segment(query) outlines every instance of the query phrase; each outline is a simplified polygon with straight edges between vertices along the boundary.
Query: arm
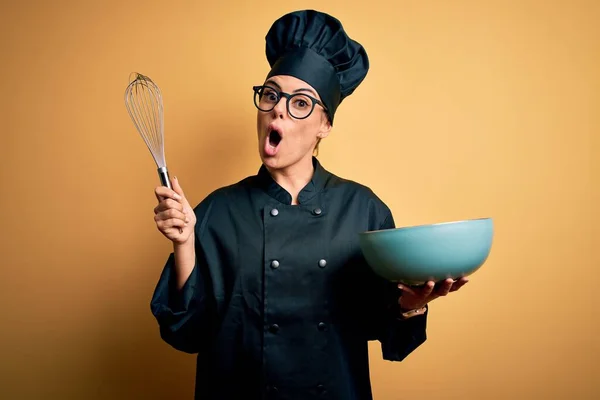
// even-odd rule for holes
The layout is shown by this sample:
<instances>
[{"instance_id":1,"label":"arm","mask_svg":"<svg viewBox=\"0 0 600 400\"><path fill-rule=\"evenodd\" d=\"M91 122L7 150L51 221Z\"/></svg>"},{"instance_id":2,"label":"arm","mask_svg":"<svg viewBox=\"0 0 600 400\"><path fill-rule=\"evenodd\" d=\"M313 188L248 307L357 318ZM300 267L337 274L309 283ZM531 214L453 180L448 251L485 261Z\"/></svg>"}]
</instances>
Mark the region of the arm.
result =
<instances>
[{"instance_id":1,"label":"arm","mask_svg":"<svg viewBox=\"0 0 600 400\"><path fill-rule=\"evenodd\" d=\"M389 282L378 277L374 277L375 282L374 287L378 288L377 292L381 294L377 298L376 309L376 320L374 324L377 327L370 339L375 339L380 341L382 350L382 355L385 360L394 361L401 361L427 340L426 333L428 310L424 314L411 317L407 319L403 319L399 303L399 299L401 292L395 283ZM391 229L395 228L395 223L391 213L388 213L384 221L378 229Z\"/></svg>"},{"instance_id":2,"label":"arm","mask_svg":"<svg viewBox=\"0 0 600 400\"><path fill-rule=\"evenodd\" d=\"M198 353L202 343L206 343L213 325L212 310L208 297L209 286L205 277L206 265L200 251L187 256L193 256L191 269L182 257L177 261L177 249L170 254L154 291L151 302L151 310L159 325L161 338L166 342L178 350L190 353ZM182 267L188 267L189 271L183 270ZM184 274L189 274L186 280Z\"/></svg>"},{"instance_id":3,"label":"arm","mask_svg":"<svg viewBox=\"0 0 600 400\"><path fill-rule=\"evenodd\" d=\"M190 238L187 242L181 244L177 243L173 243L174 251L173 251L177 285L177 290L181 290L184 286L193 271L196 262L195 246L194 248L195 236L193 232Z\"/></svg>"},{"instance_id":4,"label":"arm","mask_svg":"<svg viewBox=\"0 0 600 400\"><path fill-rule=\"evenodd\" d=\"M210 300L213 298L206 259L201 241L212 205L212 201L207 198L196 209L192 210L176 180L174 180L173 188L181 193L181 200L184 204L190 224L178 230L178 226L166 219L171 217L172 211L165 217L156 219L162 221L159 226L173 241L173 251L169 256L155 289L151 302L151 310L158 323L162 339L176 349L189 353L196 353L200 351L200 346L208 344L214 321L214 307ZM167 188L158 188L166 192ZM186 235L186 229L192 230ZM161 207L157 211L162 211Z\"/></svg>"},{"instance_id":5,"label":"arm","mask_svg":"<svg viewBox=\"0 0 600 400\"><path fill-rule=\"evenodd\" d=\"M400 319L398 307L399 306L395 305L396 310L392 311L388 317L378 338L381 343L383 359L391 361L401 361L426 341L427 337L426 335L427 311L422 315L411 317L407 319Z\"/></svg>"}]
</instances>

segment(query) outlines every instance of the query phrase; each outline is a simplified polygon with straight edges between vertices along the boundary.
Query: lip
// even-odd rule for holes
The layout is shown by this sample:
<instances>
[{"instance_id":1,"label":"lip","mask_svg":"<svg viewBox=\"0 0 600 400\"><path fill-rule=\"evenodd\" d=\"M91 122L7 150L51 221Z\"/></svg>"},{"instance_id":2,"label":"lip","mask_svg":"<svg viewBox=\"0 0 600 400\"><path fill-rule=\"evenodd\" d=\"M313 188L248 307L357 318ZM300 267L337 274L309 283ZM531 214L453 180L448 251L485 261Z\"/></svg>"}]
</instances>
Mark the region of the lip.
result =
<instances>
[{"instance_id":1,"label":"lip","mask_svg":"<svg viewBox=\"0 0 600 400\"><path fill-rule=\"evenodd\" d=\"M283 140L283 136L281 128L275 124L273 123L268 125L265 137L264 138L263 151L265 156L270 157L275 157L279 150L281 144L281 140ZM271 146L269 137L272 131L276 131L279 135L281 139L276 147Z\"/></svg>"},{"instance_id":2,"label":"lip","mask_svg":"<svg viewBox=\"0 0 600 400\"><path fill-rule=\"evenodd\" d=\"M273 130L277 131L281 138L283 139L284 135L282 129L274 123L272 123L268 125L267 130L267 138Z\"/></svg>"}]
</instances>

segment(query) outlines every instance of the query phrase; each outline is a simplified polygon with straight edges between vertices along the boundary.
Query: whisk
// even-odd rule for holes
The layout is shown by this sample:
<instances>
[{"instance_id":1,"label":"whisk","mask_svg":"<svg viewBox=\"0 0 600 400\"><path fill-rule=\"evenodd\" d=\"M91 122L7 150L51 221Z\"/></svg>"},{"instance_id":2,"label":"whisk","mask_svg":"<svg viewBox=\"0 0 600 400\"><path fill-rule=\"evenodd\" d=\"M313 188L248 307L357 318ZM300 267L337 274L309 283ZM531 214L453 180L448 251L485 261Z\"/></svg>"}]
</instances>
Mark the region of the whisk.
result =
<instances>
[{"instance_id":1,"label":"whisk","mask_svg":"<svg viewBox=\"0 0 600 400\"><path fill-rule=\"evenodd\" d=\"M127 110L137 130L143 139L151 153L154 160L158 168L158 174L162 185L172 189L167 168L164 151L164 132L163 109L162 95L160 89L150 78L139 73L132 73L129 77L131 81L131 75L135 74L135 78L127 87L125 93L125 102Z\"/></svg>"}]
</instances>

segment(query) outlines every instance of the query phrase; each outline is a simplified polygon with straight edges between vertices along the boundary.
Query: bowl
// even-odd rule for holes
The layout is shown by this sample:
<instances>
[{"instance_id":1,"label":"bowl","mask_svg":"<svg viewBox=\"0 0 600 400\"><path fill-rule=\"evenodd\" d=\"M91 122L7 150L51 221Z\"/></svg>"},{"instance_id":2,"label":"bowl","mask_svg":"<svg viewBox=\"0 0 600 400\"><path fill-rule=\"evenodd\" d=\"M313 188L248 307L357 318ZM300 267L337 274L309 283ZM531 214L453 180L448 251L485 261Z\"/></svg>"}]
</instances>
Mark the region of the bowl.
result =
<instances>
[{"instance_id":1,"label":"bowl","mask_svg":"<svg viewBox=\"0 0 600 400\"><path fill-rule=\"evenodd\" d=\"M363 232L359 234L360 246L366 261L376 274L390 281L416 286L421 285L430 280L438 282L448 278L455 279L471 275L479 269L487 259L491 249L494 231L493 220L489 218L481 218L396 228L384 230Z\"/></svg>"}]
</instances>

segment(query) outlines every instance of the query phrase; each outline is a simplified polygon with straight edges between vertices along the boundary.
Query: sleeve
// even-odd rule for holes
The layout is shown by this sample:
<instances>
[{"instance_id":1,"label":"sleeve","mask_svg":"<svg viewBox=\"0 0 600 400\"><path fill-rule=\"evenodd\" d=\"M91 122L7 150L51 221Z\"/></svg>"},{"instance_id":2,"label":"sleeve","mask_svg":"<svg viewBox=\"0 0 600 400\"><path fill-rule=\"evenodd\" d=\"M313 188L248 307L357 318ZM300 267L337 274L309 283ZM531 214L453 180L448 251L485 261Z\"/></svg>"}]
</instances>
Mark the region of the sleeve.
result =
<instances>
[{"instance_id":1,"label":"sleeve","mask_svg":"<svg viewBox=\"0 0 600 400\"><path fill-rule=\"evenodd\" d=\"M195 245L196 259L192 272L183 287L179 291L176 287L174 253L170 254L160 276L151 300L151 311L158 323L161 337L164 341L176 349L188 353L198 353L203 345L208 343L213 325L214 308L211 303L210 288L207 269L207 264L200 243L203 227L206 223L206 213L201 219L198 211L196 211L198 222L200 226L195 233L196 241ZM201 206L197 207L202 210Z\"/></svg>"},{"instance_id":2,"label":"sleeve","mask_svg":"<svg viewBox=\"0 0 600 400\"><path fill-rule=\"evenodd\" d=\"M374 277L377 296L376 309L373 314L376 319L372 325L377 328L372 332L370 339L380 340L383 359L390 361L402 361L417 348L426 341L426 326L429 308L425 314L407 319L400 319L400 309L398 303L398 299L401 293L396 284L378 277ZM396 228L392 214L388 211L385 221L380 225L380 229L391 229Z\"/></svg>"}]
</instances>

